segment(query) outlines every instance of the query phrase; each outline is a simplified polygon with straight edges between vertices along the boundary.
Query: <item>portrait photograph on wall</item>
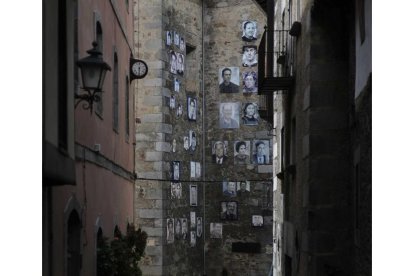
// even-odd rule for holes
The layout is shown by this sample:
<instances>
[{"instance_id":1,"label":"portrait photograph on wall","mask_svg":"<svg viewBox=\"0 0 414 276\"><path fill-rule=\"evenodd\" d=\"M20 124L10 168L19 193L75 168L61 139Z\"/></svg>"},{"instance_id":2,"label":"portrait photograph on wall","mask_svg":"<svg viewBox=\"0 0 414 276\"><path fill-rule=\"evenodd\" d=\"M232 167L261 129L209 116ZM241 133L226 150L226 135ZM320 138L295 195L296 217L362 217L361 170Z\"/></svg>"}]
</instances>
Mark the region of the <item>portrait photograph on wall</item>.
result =
<instances>
[{"instance_id":1,"label":"portrait photograph on wall","mask_svg":"<svg viewBox=\"0 0 414 276\"><path fill-rule=\"evenodd\" d=\"M172 142L172 152L175 153L177 148L177 143L175 137Z\"/></svg>"},{"instance_id":2,"label":"portrait photograph on wall","mask_svg":"<svg viewBox=\"0 0 414 276\"><path fill-rule=\"evenodd\" d=\"M196 138L196 134L193 130L189 130L189 134L190 142L189 140L190 146L190 148L188 148L192 151L195 151L197 144Z\"/></svg>"},{"instance_id":3,"label":"portrait photograph on wall","mask_svg":"<svg viewBox=\"0 0 414 276\"><path fill-rule=\"evenodd\" d=\"M243 93L257 93L258 91L258 84L257 73L254 71L247 71L242 73L243 85Z\"/></svg>"},{"instance_id":4,"label":"portrait photograph on wall","mask_svg":"<svg viewBox=\"0 0 414 276\"><path fill-rule=\"evenodd\" d=\"M238 218L238 203L235 201L222 201L221 204L220 218L224 220L237 220Z\"/></svg>"},{"instance_id":5,"label":"portrait photograph on wall","mask_svg":"<svg viewBox=\"0 0 414 276\"><path fill-rule=\"evenodd\" d=\"M242 196L249 195L250 193L250 181L244 180L246 181L241 181L237 182L237 196Z\"/></svg>"},{"instance_id":6,"label":"portrait photograph on wall","mask_svg":"<svg viewBox=\"0 0 414 276\"><path fill-rule=\"evenodd\" d=\"M239 67L223 67L219 69L219 89L220 93L238 93L239 91L240 80L239 77Z\"/></svg>"},{"instance_id":7,"label":"portrait photograph on wall","mask_svg":"<svg viewBox=\"0 0 414 276\"><path fill-rule=\"evenodd\" d=\"M183 146L185 150L188 150L189 148L189 138L188 136L184 136L183 139Z\"/></svg>"},{"instance_id":8,"label":"portrait photograph on wall","mask_svg":"<svg viewBox=\"0 0 414 276\"><path fill-rule=\"evenodd\" d=\"M190 187L190 206L197 206L197 198L198 200L197 195L198 195L197 192L197 186L196 184L192 184L188 187Z\"/></svg>"},{"instance_id":9,"label":"portrait photograph on wall","mask_svg":"<svg viewBox=\"0 0 414 276\"><path fill-rule=\"evenodd\" d=\"M190 225L191 229L195 229L196 227L196 213L193 211L191 211L190 214Z\"/></svg>"},{"instance_id":10,"label":"portrait photograph on wall","mask_svg":"<svg viewBox=\"0 0 414 276\"><path fill-rule=\"evenodd\" d=\"M177 66L176 68L177 74L182 75L184 74L184 69L185 59L184 55L180 53L176 53L177 59Z\"/></svg>"},{"instance_id":11,"label":"portrait photograph on wall","mask_svg":"<svg viewBox=\"0 0 414 276\"><path fill-rule=\"evenodd\" d=\"M184 37L182 36L180 37L180 41L179 45L180 44L179 46L180 50L184 52L186 50L186 46Z\"/></svg>"},{"instance_id":12,"label":"portrait photograph on wall","mask_svg":"<svg viewBox=\"0 0 414 276\"><path fill-rule=\"evenodd\" d=\"M203 226L202 221L202 217L197 217L196 222L196 233L198 238L200 238L202 236Z\"/></svg>"},{"instance_id":13,"label":"portrait photograph on wall","mask_svg":"<svg viewBox=\"0 0 414 276\"><path fill-rule=\"evenodd\" d=\"M222 164L226 162L228 158L227 154L228 142L229 141L213 141L212 144L212 162L216 164Z\"/></svg>"},{"instance_id":14,"label":"portrait photograph on wall","mask_svg":"<svg viewBox=\"0 0 414 276\"><path fill-rule=\"evenodd\" d=\"M197 102L197 99L193 97L189 96L187 96L187 115L189 120L192 121L196 121Z\"/></svg>"},{"instance_id":15,"label":"portrait photograph on wall","mask_svg":"<svg viewBox=\"0 0 414 276\"><path fill-rule=\"evenodd\" d=\"M170 100L170 108L171 110L175 109L175 104L176 100L175 102L175 96L173 95L171 95Z\"/></svg>"},{"instance_id":16,"label":"portrait photograph on wall","mask_svg":"<svg viewBox=\"0 0 414 276\"><path fill-rule=\"evenodd\" d=\"M252 226L255 227L262 227L263 225L263 216L261 215L252 215Z\"/></svg>"},{"instance_id":17,"label":"portrait photograph on wall","mask_svg":"<svg viewBox=\"0 0 414 276\"><path fill-rule=\"evenodd\" d=\"M170 72L174 74L177 74L177 57L176 53L172 50L171 49L169 53L170 61Z\"/></svg>"},{"instance_id":18,"label":"portrait photograph on wall","mask_svg":"<svg viewBox=\"0 0 414 276\"><path fill-rule=\"evenodd\" d=\"M167 221L167 232L166 239L168 244L170 244L174 242L174 219L172 218L168 218Z\"/></svg>"},{"instance_id":19,"label":"portrait photograph on wall","mask_svg":"<svg viewBox=\"0 0 414 276\"><path fill-rule=\"evenodd\" d=\"M201 176L201 164L200 162L196 162L195 166L196 165L195 177L197 178L200 178Z\"/></svg>"},{"instance_id":20,"label":"portrait photograph on wall","mask_svg":"<svg viewBox=\"0 0 414 276\"><path fill-rule=\"evenodd\" d=\"M242 47L242 66L245 67L250 67L257 66L258 63L257 46L253 45L246 45Z\"/></svg>"},{"instance_id":21,"label":"portrait photograph on wall","mask_svg":"<svg viewBox=\"0 0 414 276\"><path fill-rule=\"evenodd\" d=\"M270 164L269 149L269 140L253 140L252 159L253 164L259 164L257 165L266 164Z\"/></svg>"},{"instance_id":22,"label":"portrait photograph on wall","mask_svg":"<svg viewBox=\"0 0 414 276\"><path fill-rule=\"evenodd\" d=\"M237 102L226 102L224 103L220 103L219 106L219 124L220 128L224 129L228 129L239 128L239 114L240 104Z\"/></svg>"},{"instance_id":23,"label":"portrait photograph on wall","mask_svg":"<svg viewBox=\"0 0 414 276\"><path fill-rule=\"evenodd\" d=\"M182 184L179 182L171 182L171 198L174 199L181 199L182 195Z\"/></svg>"},{"instance_id":24,"label":"portrait photograph on wall","mask_svg":"<svg viewBox=\"0 0 414 276\"><path fill-rule=\"evenodd\" d=\"M258 29L257 22L252 20L247 20L242 22L242 40L245 41L249 42L257 40L258 33L257 30Z\"/></svg>"},{"instance_id":25,"label":"portrait photograph on wall","mask_svg":"<svg viewBox=\"0 0 414 276\"><path fill-rule=\"evenodd\" d=\"M180 161L172 161L172 179L178 181L180 178Z\"/></svg>"},{"instance_id":26,"label":"portrait photograph on wall","mask_svg":"<svg viewBox=\"0 0 414 276\"><path fill-rule=\"evenodd\" d=\"M236 182L228 181L223 181L222 187L223 191L223 195L229 197L235 197L237 195L236 192Z\"/></svg>"},{"instance_id":27,"label":"portrait photograph on wall","mask_svg":"<svg viewBox=\"0 0 414 276\"><path fill-rule=\"evenodd\" d=\"M187 239L188 233L188 223L187 218L180 218L181 222L182 238L183 240Z\"/></svg>"},{"instance_id":28,"label":"portrait photograph on wall","mask_svg":"<svg viewBox=\"0 0 414 276\"><path fill-rule=\"evenodd\" d=\"M166 31L166 45L169 46L172 44L172 36L171 31Z\"/></svg>"},{"instance_id":29,"label":"portrait photograph on wall","mask_svg":"<svg viewBox=\"0 0 414 276\"><path fill-rule=\"evenodd\" d=\"M174 33L174 42L175 46L179 46L180 40L180 35L176 30Z\"/></svg>"},{"instance_id":30,"label":"portrait photograph on wall","mask_svg":"<svg viewBox=\"0 0 414 276\"><path fill-rule=\"evenodd\" d=\"M219 239L223 238L222 237L222 223L210 223L210 238Z\"/></svg>"},{"instance_id":31,"label":"portrait photograph on wall","mask_svg":"<svg viewBox=\"0 0 414 276\"><path fill-rule=\"evenodd\" d=\"M190 231L190 247L195 247L196 245L196 231Z\"/></svg>"},{"instance_id":32,"label":"portrait photograph on wall","mask_svg":"<svg viewBox=\"0 0 414 276\"><path fill-rule=\"evenodd\" d=\"M242 113L242 121L243 125L251 126L255 126L258 125L259 121L259 116L258 107L257 103L248 102L243 104Z\"/></svg>"},{"instance_id":33,"label":"portrait photograph on wall","mask_svg":"<svg viewBox=\"0 0 414 276\"><path fill-rule=\"evenodd\" d=\"M250 164L250 141L235 141L234 146L234 164L237 165L246 165Z\"/></svg>"},{"instance_id":34,"label":"portrait photograph on wall","mask_svg":"<svg viewBox=\"0 0 414 276\"><path fill-rule=\"evenodd\" d=\"M175 92L179 93L180 91L180 81L179 79L175 77L174 80L174 92Z\"/></svg>"},{"instance_id":35,"label":"portrait photograph on wall","mask_svg":"<svg viewBox=\"0 0 414 276\"><path fill-rule=\"evenodd\" d=\"M179 218L176 218L175 221L175 227L174 225L175 233L175 239L179 240L180 239L181 239L182 232L181 221Z\"/></svg>"},{"instance_id":36,"label":"portrait photograph on wall","mask_svg":"<svg viewBox=\"0 0 414 276\"><path fill-rule=\"evenodd\" d=\"M180 102L179 104L178 102L177 106L176 113L177 118L181 117L183 112L183 108Z\"/></svg>"}]
</instances>

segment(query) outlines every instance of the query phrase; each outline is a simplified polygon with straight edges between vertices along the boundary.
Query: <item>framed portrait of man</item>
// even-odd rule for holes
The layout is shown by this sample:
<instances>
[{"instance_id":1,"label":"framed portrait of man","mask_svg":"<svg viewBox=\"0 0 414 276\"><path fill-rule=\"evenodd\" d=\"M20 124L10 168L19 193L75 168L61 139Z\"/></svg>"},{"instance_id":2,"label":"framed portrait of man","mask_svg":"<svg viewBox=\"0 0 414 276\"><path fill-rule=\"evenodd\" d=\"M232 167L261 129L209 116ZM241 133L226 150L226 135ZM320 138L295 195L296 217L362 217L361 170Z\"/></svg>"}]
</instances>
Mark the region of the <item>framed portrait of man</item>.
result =
<instances>
[{"instance_id":1,"label":"framed portrait of man","mask_svg":"<svg viewBox=\"0 0 414 276\"><path fill-rule=\"evenodd\" d=\"M250 191L250 181L244 180L245 181L241 181L237 182L237 196L240 196L249 195Z\"/></svg>"},{"instance_id":2,"label":"framed portrait of man","mask_svg":"<svg viewBox=\"0 0 414 276\"><path fill-rule=\"evenodd\" d=\"M269 140L253 140L252 159L252 163L254 164L261 165L270 164L271 159L269 155Z\"/></svg>"},{"instance_id":3,"label":"framed portrait of man","mask_svg":"<svg viewBox=\"0 0 414 276\"><path fill-rule=\"evenodd\" d=\"M182 195L182 184L179 182L171 182L171 198L174 199L181 199Z\"/></svg>"},{"instance_id":4,"label":"framed portrait of man","mask_svg":"<svg viewBox=\"0 0 414 276\"><path fill-rule=\"evenodd\" d=\"M176 53L172 50L171 49L169 53L170 61L170 72L173 74L177 74L177 57Z\"/></svg>"},{"instance_id":5,"label":"framed portrait of man","mask_svg":"<svg viewBox=\"0 0 414 276\"><path fill-rule=\"evenodd\" d=\"M221 209L220 218L224 220L237 220L238 218L238 203L235 201L222 201L221 204Z\"/></svg>"},{"instance_id":6,"label":"framed portrait of man","mask_svg":"<svg viewBox=\"0 0 414 276\"><path fill-rule=\"evenodd\" d=\"M222 223L210 223L210 237L216 239L221 239L222 237Z\"/></svg>"},{"instance_id":7,"label":"framed portrait of man","mask_svg":"<svg viewBox=\"0 0 414 276\"><path fill-rule=\"evenodd\" d=\"M225 103L220 103L219 108L219 127L223 129L230 129L239 128L239 123L240 103L236 102L223 102Z\"/></svg>"},{"instance_id":8,"label":"framed portrait of man","mask_svg":"<svg viewBox=\"0 0 414 276\"><path fill-rule=\"evenodd\" d=\"M197 201L197 186L196 184L192 184L188 187L190 187L190 206L197 206L198 202Z\"/></svg>"},{"instance_id":9,"label":"framed portrait of man","mask_svg":"<svg viewBox=\"0 0 414 276\"><path fill-rule=\"evenodd\" d=\"M197 145L196 134L193 130L189 130L189 136L190 142L189 140L190 146L190 148L189 149L194 152L196 148Z\"/></svg>"},{"instance_id":10,"label":"framed portrait of man","mask_svg":"<svg viewBox=\"0 0 414 276\"><path fill-rule=\"evenodd\" d=\"M180 53L176 53L177 59L177 74L182 75L184 74L185 59L184 55Z\"/></svg>"},{"instance_id":11,"label":"framed portrait of man","mask_svg":"<svg viewBox=\"0 0 414 276\"><path fill-rule=\"evenodd\" d=\"M223 181L223 195L229 197L235 197L236 195L236 182L230 181Z\"/></svg>"},{"instance_id":12,"label":"framed portrait of man","mask_svg":"<svg viewBox=\"0 0 414 276\"><path fill-rule=\"evenodd\" d=\"M239 67L221 67L219 70L219 92L222 93L238 93L240 88Z\"/></svg>"},{"instance_id":13,"label":"framed portrait of man","mask_svg":"<svg viewBox=\"0 0 414 276\"><path fill-rule=\"evenodd\" d=\"M263 216L261 215L252 215L252 226L255 227L263 227Z\"/></svg>"},{"instance_id":14,"label":"framed portrait of man","mask_svg":"<svg viewBox=\"0 0 414 276\"><path fill-rule=\"evenodd\" d=\"M183 218L179 219L181 220L181 225L182 235L182 239L185 240L187 238L188 234L188 223L187 218Z\"/></svg>"},{"instance_id":15,"label":"framed portrait of man","mask_svg":"<svg viewBox=\"0 0 414 276\"><path fill-rule=\"evenodd\" d=\"M189 120L192 121L196 121L197 102L197 99L193 97L189 96L187 96L187 115Z\"/></svg>"},{"instance_id":16,"label":"framed portrait of man","mask_svg":"<svg viewBox=\"0 0 414 276\"><path fill-rule=\"evenodd\" d=\"M173 180L178 181L180 178L180 161L172 161L172 178Z\"/></svg>"},{"instance_id":17,"label":"framed portrait of man","mask_svg":"<svg viewBox=\"0 0 414 276\"><path fill-rule=\"evenodd\" d=\"M252 67L257 66L258 63L257 46L253 45L246 45L242 47L242 53L243 51L242 58L242 66L245 67Z\"/></svg>"},{"instance_id":18,"label":"framed portrait of man","mask_svg":"<svg viewBox=\"0 0 414 276\"><path fill-rule=\"evenodd\" d=\"M226 163L228 157L227 156L228 141L213 141L212 144L212 162L216 164L221 164Z\"/></svg>"}]
</instances>

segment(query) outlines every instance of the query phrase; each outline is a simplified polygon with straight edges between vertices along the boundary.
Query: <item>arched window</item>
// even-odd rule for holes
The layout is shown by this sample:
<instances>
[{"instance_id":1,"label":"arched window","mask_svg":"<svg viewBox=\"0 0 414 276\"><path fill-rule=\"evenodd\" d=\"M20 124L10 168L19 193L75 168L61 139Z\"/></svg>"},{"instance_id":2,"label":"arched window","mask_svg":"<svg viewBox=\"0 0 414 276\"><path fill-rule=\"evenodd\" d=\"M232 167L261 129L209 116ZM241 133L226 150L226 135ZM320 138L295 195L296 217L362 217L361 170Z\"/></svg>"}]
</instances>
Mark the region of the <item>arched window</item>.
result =
<instances>
[{"instance_id":1,"label":"arched window","mask_svg":"<svg viewBox=\"0 0 414 276\"><path fill-rule=\"evenodd\" d=\"M77 211L73 209L69 216L67 223L67 244L66 246L67 250L66 254L67 262L67 276L76 276L80 275L81 257L80 251L81 247L81 222Z\"/></svg>"}]
</instances>

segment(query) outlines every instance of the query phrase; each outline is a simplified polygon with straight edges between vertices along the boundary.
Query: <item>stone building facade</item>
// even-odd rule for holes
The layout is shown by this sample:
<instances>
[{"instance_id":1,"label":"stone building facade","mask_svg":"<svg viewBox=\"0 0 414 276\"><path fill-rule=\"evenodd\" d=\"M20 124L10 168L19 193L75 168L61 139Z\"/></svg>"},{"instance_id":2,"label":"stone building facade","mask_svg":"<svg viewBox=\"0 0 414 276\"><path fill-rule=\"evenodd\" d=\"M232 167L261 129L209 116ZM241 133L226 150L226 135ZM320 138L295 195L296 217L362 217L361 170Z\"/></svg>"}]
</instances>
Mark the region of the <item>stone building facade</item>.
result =
<instances>
[{"instance_id":1,"label":"stone building facade","mask_svg":"<svg viewBox=\"0 0 414 276\"><path fill-rule=\"evenodd\" d=\"M247 103L254 103L255 109L259 103L257 92L243 93L243 76L256 68L242 67L243 46L257 46L265 25L265 15L254 1L246 0L214 1L162 0L150 2L134 1L135 25L134 51L135 56L146 61L149 67L147 78L137 81L136 100L136 145L135 222L149 234L145 256L140 265L144 275L224 275L265 275L270 271L272 260L272 163L273 147L272 136L268 135L267 124L263 119L252 125L245 125L242 120L243 110ZM238 92L226 94L219 91L219 84L224 80L220 70L226 67L232 68L233 77L238 77ZM220 111L223 103L230 102L234 108L232 116L240 122L236 128L225 129L220 126ZM249 19L257 22L257 41L243 41L243 23ZM236 144L243 140L249 153L248 164L235 164ZM258 141L265 141L267 157L263 164L253 164ZM226 157L221 165L213 158L216 141L223 141ZM247 183L248 191L231 194L224 193L225 187L240 186L242 181ZM237 214L229 216L220 213L230 208L227 202L236 202ZM182 56L185 60L183 73L171 63ZM184 220L188 226L186 235L179 229ZM174 238L168 226L169 221L174 222ZM191 112L194 99L196 108L195 119ZM174 171L174 164L179 164L179 177ZM253 217L264 221L253 226ZM210 226L222 231L217 236ZM185 42L185 47L180 47L181 37ZM197 223L200 219L201 225L197 234ZM175 193L177 187L181 188L179 194ZM177 34L178 44L174 41ZM197 144L192 148L194 139Z\"/></svg>"}]
</instances>

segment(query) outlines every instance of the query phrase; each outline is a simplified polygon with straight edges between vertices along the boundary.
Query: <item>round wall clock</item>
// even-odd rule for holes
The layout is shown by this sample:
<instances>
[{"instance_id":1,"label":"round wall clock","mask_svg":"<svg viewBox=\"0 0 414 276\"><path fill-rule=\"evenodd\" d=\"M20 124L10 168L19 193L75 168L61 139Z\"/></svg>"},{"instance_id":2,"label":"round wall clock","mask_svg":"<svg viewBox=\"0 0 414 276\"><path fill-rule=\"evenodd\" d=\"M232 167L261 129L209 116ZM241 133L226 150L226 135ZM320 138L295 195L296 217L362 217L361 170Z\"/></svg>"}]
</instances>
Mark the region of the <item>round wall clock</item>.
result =
<instances>
[{"instance_id":1,"label":"round wall clock","mask_svg":"<svg viewBox=\"0 0 414 276\"><path fill-rule=\"evenodd\" d=\"M131 79L140 79L145 77L148 72L148 67L147 65L144 61L140 60L133 60L131 64L131 72L132 74Z\"/></svg>"}]
</instances>

